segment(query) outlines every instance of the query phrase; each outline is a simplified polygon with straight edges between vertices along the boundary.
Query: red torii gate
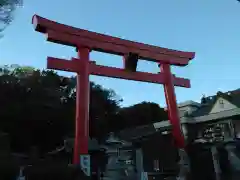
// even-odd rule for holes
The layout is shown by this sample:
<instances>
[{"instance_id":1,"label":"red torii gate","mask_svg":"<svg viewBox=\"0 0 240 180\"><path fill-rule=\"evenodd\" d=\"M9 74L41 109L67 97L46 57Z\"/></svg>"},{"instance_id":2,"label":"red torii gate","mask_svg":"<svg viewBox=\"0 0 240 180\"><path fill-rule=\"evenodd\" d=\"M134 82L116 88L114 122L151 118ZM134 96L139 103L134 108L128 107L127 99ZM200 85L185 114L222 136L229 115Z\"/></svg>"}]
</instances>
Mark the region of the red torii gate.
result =
<instances>
[{"instance_id":1,"label":"red torii gate","mask_svg":"<svg viewBox=\"0 0 240 180\"><path fill-rule=\"evenodd\" d=\"M88 129L89 124L88 120L89 106L89 74L95 75L111 77L139 81L161 84L164 84L164 89L168 111L169 119L173 127L173 134L177 145L180 149L184 147L184 138L181 131L175 94L174 87L175 86L190 88L190 81L187 79L176 77L172 73L171 75L170 65L181 66L186 66L194 57L196 53L178 51L126 40L77 28L58 23L44 18L34 14L32 21L36 31L46 34L48 41L60 44L76 47L78 51L78 58L72 58L72 60L68 60L51 57L47 57L47 68L58 70L68 71L77 73L77 86L76 109L76 125L74 152L74 156L73 160L74 164L78 164L80 160L80 155L84 155L88 154ZM120 68L101 66L92 61L90 61L89 56L91 50L113 54L123 56L124 69ZM161 70L161 72L157 74L136 71L138 59L142 59L158 63Z\"/></svg>"}]
</instances>

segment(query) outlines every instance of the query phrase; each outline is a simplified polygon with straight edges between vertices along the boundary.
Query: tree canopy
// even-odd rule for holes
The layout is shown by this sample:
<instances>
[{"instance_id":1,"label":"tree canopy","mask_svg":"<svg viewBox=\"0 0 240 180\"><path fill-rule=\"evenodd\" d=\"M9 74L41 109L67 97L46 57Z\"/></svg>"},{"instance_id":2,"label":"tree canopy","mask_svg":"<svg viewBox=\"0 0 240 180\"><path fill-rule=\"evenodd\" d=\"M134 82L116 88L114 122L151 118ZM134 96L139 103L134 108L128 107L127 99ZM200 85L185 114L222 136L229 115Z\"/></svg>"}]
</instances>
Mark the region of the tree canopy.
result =
<instances>
[{"instance_id":1,"label":"tree canopy","mask_svg":"<svg viewBox=\"0 0 240 180\"><path fill-rule=\"evenodd\" d=\"M168 119L167 114L163 108L162 107L161 109L159 105L155 103L149 102L144 101L144 102L130 106L131 107L122 108L119 113L121 117L121 119L124 119L128 122L128 126L132 127L137 126L143 125L151 123L158 122L162 120L166 120ZM138 121L136 121L132 119L136 119Z\"/></svg>"},{"instance_id":2,"label":"tree canopy","mask_svg":"<svg viewBox=\"0 0 240 180\"><path fill-rule=\"evenodd\" d=\"M10 137L13 150L19 152L28 152L31 146L38 146L42 152L52 150L62 143L65 138L74 135L75 113L76 89L76 77L65 77L59 76L56 72L45 70L41 71L30 67L22 67L14 65L15 66L5 66L0 69L0 99L1 103L0 116L0 131L8 133ZM100 139L111 131L118 131L127 127L132 127L140 125L147 124L166 119L166 112L156 104L145 102L125 108L121 108L120 104L122 100L113 90L105 89L100 85L90 82L90 110L89 114L90 126L90 136L95 138Z\"/></svg>"}]
</instances>

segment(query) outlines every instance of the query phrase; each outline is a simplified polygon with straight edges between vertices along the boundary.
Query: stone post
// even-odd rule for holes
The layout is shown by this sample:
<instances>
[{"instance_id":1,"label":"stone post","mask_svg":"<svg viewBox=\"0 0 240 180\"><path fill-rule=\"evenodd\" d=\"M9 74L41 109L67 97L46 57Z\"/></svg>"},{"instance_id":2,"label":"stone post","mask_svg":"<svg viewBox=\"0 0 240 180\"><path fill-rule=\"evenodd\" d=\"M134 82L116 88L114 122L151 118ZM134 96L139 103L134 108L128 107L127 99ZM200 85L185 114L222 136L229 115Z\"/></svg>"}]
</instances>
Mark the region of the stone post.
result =
<instances>
[{"instance_id":1,"label":"stone post","mask_svg":"<svg viewBox=\"0 0 240 180\"><path fill-rule=\"evenodd\" d=\"M216 146L211 146L211 150L213 159L213 163L216 176L216 180L220 180L221 178L221 170L219 162L218 152L216 148Z\"/></svg>"}]
</instances>

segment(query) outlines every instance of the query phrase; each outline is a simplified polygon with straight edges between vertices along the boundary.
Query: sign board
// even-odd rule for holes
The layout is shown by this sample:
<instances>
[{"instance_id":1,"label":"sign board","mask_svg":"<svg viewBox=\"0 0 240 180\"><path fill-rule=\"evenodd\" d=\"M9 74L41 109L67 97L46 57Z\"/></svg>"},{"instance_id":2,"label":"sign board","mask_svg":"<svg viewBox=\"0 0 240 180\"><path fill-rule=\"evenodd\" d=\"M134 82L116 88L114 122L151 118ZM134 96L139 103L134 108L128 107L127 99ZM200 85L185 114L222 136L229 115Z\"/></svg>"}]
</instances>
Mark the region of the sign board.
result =
<instances>
[{"instance_id":1,"label":"sign board","mask_svg":"<svg viewBox=\"0 0 240 180\"><path fill-rule=\"evenodd\" d=\"M80 165L83 172L88 176L90 176L91 173L90 168L90 155L80 155Z\"/></svg>"}]
</instances>

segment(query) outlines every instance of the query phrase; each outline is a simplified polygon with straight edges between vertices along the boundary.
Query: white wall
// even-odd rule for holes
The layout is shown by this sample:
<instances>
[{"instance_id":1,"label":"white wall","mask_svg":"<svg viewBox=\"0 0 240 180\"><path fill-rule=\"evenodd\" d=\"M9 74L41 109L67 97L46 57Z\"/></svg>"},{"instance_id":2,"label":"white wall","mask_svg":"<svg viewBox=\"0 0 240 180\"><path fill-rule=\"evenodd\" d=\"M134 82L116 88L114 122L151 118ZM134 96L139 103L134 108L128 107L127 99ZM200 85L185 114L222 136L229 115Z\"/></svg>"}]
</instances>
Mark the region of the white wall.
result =
<instances>
[{"instance_id":1,"label":"white wall","mask_svg":"<svg viewBox=\"0 0 240 180\"><path fill-rule=\"evenodd\" d=\"M215 113L227 110L232 110L230 109L238 108L236 106L232 104L228 101L220 97L220 99L219 97L212 109L210 113Z\"/></svg>"}]
</instances>

